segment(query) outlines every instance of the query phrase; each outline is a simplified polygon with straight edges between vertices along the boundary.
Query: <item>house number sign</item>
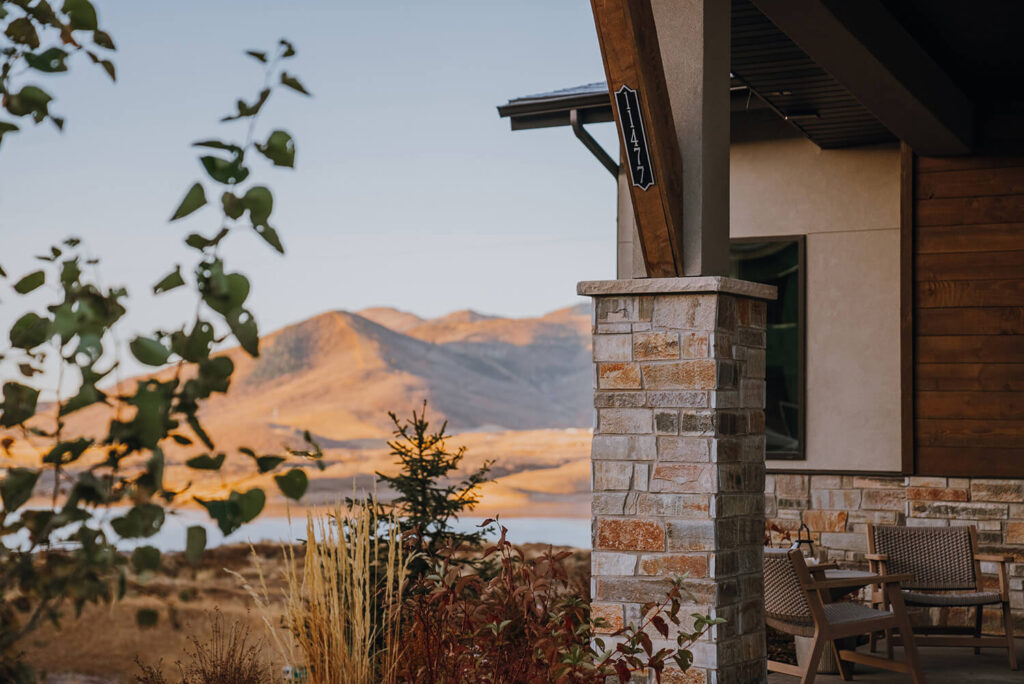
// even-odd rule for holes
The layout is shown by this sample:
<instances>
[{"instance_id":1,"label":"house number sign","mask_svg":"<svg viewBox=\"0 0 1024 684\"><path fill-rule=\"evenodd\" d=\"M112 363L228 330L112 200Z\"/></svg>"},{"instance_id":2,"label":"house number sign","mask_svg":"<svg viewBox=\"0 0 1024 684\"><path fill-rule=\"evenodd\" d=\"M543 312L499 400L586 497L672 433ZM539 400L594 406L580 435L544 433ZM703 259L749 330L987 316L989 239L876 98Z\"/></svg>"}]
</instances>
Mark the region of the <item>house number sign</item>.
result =
<instances>
[{"instance_id":1,"label":"house number sign","mask_svg":"<svg viewBox=\"0 0 1024 684\"><path fill-rule=\"evenodd\" d=\"M629 166L632 184L645 191L654 185L653 171L637 91L624 84L615 94L615 98L627 162Z\"/></svg>"}]
</instances>

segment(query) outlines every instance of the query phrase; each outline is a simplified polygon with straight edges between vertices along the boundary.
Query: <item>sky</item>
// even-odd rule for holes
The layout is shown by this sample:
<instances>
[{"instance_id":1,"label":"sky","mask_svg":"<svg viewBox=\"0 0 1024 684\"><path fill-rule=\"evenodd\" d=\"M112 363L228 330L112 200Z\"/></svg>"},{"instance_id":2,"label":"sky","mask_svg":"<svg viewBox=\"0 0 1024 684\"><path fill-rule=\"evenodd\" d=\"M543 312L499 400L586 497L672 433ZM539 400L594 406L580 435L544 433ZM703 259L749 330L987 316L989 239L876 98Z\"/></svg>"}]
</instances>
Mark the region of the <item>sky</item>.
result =
<instances>
[{"instance_id":1,"label":"sky","mask_svg":"<svg viewBox=\"0 0 1024 684\"><path fill-rule=\"evenodd\" d=\"M37 80L56 97L50 109L68 120L62 135L48 123L5 138L0 149L0 264L14 277L34 269L32 257L69 234L84 237L89 251L102 257L102 280L129 288L132 312L121 328L125 339L191 313L188 293L155 298L148 294L156 281L177 263L193 263L195 254L180 245L187 232L215 232L219 213L210 207L172 225L167 220L188 187L203 176L190 143L203 138L242 136L244 131L217 123L240 95L250 100L263 79L258 64L241 54L247 49L270 49L283 36L294 43L299 54L289 66L315 96L309 100L282 90L260 116L263 133L282 127L295 136L297 151L295 172L259 168L257 177L275 192L274 221L288 253L281 258L249 231L233 235L223 250L229 265L249 275L253 284L249 303L264 333L324 311L383 305L434 317L463 307L500 315L529 316L577 303L576 281L615 277L615 181L566 128L513 132L494 108L512 97L603 80L603 68L587 0L277 0L180 0L173 2L94 0L103 25L118 44L116 85L85 59L73 60L70 73ZM0 290L0 324L6 329L27 303ZM615 156L615 127L604 123L591 129Z\"/></svg>"}]
</instances>

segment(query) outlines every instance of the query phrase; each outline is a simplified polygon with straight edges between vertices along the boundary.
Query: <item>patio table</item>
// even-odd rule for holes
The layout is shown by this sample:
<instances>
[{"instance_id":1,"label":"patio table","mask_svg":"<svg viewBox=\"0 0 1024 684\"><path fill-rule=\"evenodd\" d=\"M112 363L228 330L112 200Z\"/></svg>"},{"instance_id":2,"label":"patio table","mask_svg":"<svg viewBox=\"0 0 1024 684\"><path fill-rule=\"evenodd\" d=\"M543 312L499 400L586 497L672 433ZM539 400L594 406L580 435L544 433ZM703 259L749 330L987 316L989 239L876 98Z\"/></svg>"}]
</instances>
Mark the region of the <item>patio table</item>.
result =
<instances>
[{"instance_id":1,"label":"patio table","mask_svg":"<svg viewBox=\"0 0 1024 684\"><path fill-rule=\"evenodd\" d=\"M825 571L825 579L850 579L867 578L877 574L868 571L841 569L831 569ZM866 581L858 586L832 588L830 592L832 602L854 593L871 582Z\"/></svg>"}]
</instances>

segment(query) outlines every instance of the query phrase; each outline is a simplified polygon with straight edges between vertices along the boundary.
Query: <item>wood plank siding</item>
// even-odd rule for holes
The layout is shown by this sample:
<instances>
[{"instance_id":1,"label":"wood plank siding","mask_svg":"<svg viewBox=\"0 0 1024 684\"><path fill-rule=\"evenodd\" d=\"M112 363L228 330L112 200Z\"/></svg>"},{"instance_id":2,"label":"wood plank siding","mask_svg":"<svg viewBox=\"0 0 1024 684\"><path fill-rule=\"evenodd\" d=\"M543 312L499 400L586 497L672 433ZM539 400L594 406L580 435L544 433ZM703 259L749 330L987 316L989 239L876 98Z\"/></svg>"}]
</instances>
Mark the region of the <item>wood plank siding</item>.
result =
<instances>
[{"instance_id":1,"label":"wood plank siding","mask_svg":"<svg viewBox=\"0 0 1024 684\"><path fill-rule=\"evenodd\" d=\"M1024 477L1024 157L913 158L911 239L909 243L913 306L912 344L913 350L913 471L923 475L989 477Z\"/></svg>"}]
</instances>

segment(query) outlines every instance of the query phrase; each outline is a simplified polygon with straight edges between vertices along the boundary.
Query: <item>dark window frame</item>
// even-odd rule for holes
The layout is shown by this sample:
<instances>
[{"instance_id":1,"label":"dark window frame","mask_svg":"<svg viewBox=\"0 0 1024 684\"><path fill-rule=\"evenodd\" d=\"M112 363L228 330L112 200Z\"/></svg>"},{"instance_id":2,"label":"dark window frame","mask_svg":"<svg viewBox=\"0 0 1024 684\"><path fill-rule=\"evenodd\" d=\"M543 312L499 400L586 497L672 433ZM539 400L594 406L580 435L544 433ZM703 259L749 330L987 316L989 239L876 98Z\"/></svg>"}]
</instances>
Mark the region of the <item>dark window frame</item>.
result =
<instances>
[{"instance_id":1,"label":"dark window frame","mask_svg":"<svg viewBox=\"0 0 1024 684\"><path fill-rule=\"evenodd\" d=\"M734 238L730 239L730 244L741 243L762 243L779 242L796 243L798 251L798 276L797 357L798 388L797 393L799 405L797 426L798 432L797 438L799 445L795 452L766 451L766 461L806 461L806 341L807 327L806 304L807 281L806 266L806 235L772 235L762 237Z\"/></svg>"}]
</instances>

